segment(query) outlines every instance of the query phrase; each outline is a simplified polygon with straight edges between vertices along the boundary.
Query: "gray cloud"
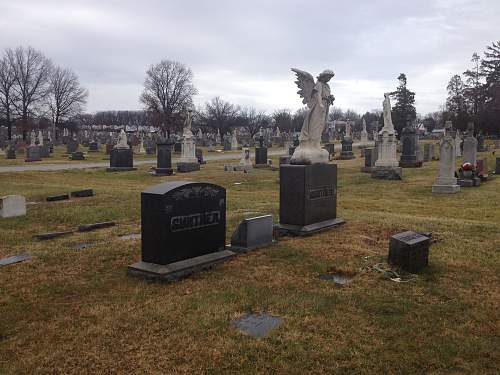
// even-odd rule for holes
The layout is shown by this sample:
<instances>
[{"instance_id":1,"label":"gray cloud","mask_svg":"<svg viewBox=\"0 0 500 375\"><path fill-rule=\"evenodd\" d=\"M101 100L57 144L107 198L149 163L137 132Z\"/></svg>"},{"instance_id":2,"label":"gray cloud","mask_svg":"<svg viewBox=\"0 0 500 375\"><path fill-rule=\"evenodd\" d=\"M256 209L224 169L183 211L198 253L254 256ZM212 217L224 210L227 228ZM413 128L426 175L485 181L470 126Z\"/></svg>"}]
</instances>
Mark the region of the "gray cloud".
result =
<instances>
[{"instance_id":1,"label":"gray cloud","mask_svg":"<svg viewBox=\"0 0 500 375\"><path fill-rule=\"evenodd\" d=\"M315 75L325 68L332 68L337 73L332 82L332 89L337 99L334 105L363 111L380 108L384 92L395 89L399 72L407 73L409 87L416 92L417 110L422 113L437 110L446 98L446 83L452 75L465 71L473 51L482 52L485 46L500 38L500 2L496 0L421 0L417 2L382 1L300 1L180 0L118 1L76 0L70 1L0 0L0 48L31 45L41 50L58 64L73 68L90 91L88 110L141 108L138 99L145 71L149 65L164 58L182 61L193 69L199 93L195 101L200 104L217 95L241 105L251 105L268 110L285 107L295 109L301 106L289 67L299 67Z\"/></svg>"}]
</instances>

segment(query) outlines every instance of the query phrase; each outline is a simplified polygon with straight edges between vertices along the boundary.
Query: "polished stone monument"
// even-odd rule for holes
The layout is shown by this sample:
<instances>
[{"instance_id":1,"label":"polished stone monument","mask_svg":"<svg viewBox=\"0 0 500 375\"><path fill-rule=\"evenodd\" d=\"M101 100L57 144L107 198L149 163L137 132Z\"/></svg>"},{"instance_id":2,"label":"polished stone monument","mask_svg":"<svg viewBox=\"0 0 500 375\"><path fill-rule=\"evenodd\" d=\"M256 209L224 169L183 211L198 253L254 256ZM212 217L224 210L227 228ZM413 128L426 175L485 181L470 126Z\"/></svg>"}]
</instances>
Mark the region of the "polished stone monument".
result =
<instances>
[{"instance_id":1,"label":"polished stone monument","mask_svg":"<svg viewBox=\"0 0 500 375\"><path fill-rule=\"evenodd\" d=\"M329 159L328 152L320 147L321 138L329 105L333 104L334 98L330 92L329 81L335 74L329 70L323 71L315 82L311 74L297 69L291 69L297 76L297 84L300 90L299 94L303 99L303 103L308 105L309 110L305 117L299 138L300 142L290 160L290 164L280 164L280 222L277 227L283 232L298 235L305 235L330 228L345 223L343 219L337 217L337 165L328 164Z\"/></svg>"},{"instance_id":2,"label":"polished stone monument","mask_svg":"<svg viewBox=\"0 0 500 375\"><path fill-rule=\"evenodd\" d=\"M129 171L137 169L133 167L133 151L128 144L127 140L127 136L124 130L122 129L119 135L117 144L116 144L111 152L110 157L110 167L106 169L111 172L120 171Z\"/></svg>"},{"instance_id":3,"label":"polished stone monument","mask_svg":"<svg viewBox=\"0 0 500 375\"><path fill-rule=\"evenodd\" d=\"M156 175L161 176L172 175L173 173L171 158L172 150L172 142L167 140L157 144L157 166L154 170Z\"/></svg>"},{"instance_id":4,"label":"polished stone monument","mask_svg":"<svg viewBox=\"0 0 500 375\"><path fill-rule=\"evenodd\" d=\"M262 132L262 128L259 133L259 146L255 148L255 167L258 168L263 168L268 167L268 158L267 147L265 147L264 142L264 138Z\"/></svg>"},{"instance_id":5,"label":"polished stone monument","mask_svg":"<svg viewBox=\"0 0 500 375\"><path fill-rule=\"evenodd\" d=\"M340 157L341 160L350 160L355 158L352 147L353 142L352 137L352 132L350 127L350 123L348 122L346 127L346 131L344 136L341 142L342 146Z\"/></svg>"},{"instance_id":6,"label":"polished stone monument","mask_svg":"<svg viewBox=\"0 0 500 375\"><path fill-rule=\"evenodd\" d=\"M257 216L259 217L245 218L234 232L231 238L231 251L240 252L245 252L256 248L270 245L273 241L273 222L272 215Z\"/></svg>"},{"instance_id":7,"label":"polished stone monument","mask_svg":"<svg viewBox=\"0 0 500 375\"><path fill-rule=\"evenodd\" d=\"M174 280L232 257L234 253L225 249L226 223L226 192L224 188L214 184L179 181L175 181L157 185L145 190L141 194L141 200L142 254L141 261L132 265L128 269L130 274L152 278Z\"/></svg>"},{"instance_id":8,"label":"polished stone monument","mask_svg":"<svg viewBox=\"0 0 500 375\"><path fill-rule=\"evenodd\" d=\"M363 150L364 154L364 158L365 164L361 168L361 172L366 173L372 173L375 167L375 164L377 160L377 149L375 148L366 148Z\"/></svg>"}]
</instances>

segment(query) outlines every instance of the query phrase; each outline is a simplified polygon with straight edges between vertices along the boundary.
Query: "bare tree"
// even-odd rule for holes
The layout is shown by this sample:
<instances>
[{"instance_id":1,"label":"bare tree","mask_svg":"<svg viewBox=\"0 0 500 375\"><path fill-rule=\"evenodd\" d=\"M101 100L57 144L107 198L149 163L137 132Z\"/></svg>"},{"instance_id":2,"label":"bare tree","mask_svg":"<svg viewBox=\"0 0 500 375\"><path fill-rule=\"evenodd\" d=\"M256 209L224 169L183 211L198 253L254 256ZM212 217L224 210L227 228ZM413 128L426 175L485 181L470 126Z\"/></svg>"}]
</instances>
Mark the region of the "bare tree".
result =
<instances>
[{"instance_id":1,"label":"bare tree","mask_svg":"<svg viewBox=\"0 0 500 375\"><path fill-rule=\"evenodd\" d=\"M259 131L260 127L265 128L269 126L270 120L269 116L266 115L264 111L258 112L252 106L247 108L242 108L237 116L237 121L239 126L246 130L249 135L253 138Z\"/></svg>"},{"instance_id":2,"label":"bare tree","mask_svg":"<svg viewBox=\"0 0 500 375\"><path fill-rule=\"evenodd\" d=\"M209 127L215 130L218 129L221 135L225 134L230 128L236 124L236 118L238 114L238 107L228 102L226 102L219 97L214 97L210 103L206 102L204 112L199 113L200 121L205 127Z\"/></svg>"},{"instance_id":3,"label":"bare tree","mask_svg":"<svg viewBox=\"0 0 500 375\"><path fill-rule=\"evenodd\" d=\"M179 123L179 113L186 107L192 106L192 97L198 93L192 82L193 74L191 70L185 65L178 62L166 60L162 60L157 64L151 65L146 74L143 92L140 97L140 101L144 104L147 110L162 113L162 129L170 135L170 131Z\"/></svg>"},{"instance_id":4,"label":"bare tree","mask_svg":"<svg viewBox=\"0 0 500 375\"><path fill-rule=\"evenodd\" d=\"M291 130L292 124L292 116L289 109L279 109L274 112L272 116L274 120L275 125L281 129L283 131L289 132Z\"/></svg>"},{"instance_id":5,"label":"bare tree","mask_svg":"<svg viewBox=\"0 0 500 375\"><path fill-rule=\"evenodd\" d=\"M0 61L0 115L5 118L5 122L7 126L8 132L8 139L11 140L12 138L12 131L13 111L14 109L13 104L15 100L15 96L13 87L15 82L15 73L13 68L5 55Z\"/></svg>"},{"instance_id":6,"label":"bare tree","mask_svg":"<svg viewBox=\"0 0 500 375\"><path fill-rule=\"evenodd\" d=\"M6 56L15 76L13 88L16 99L13 103L15 109L22 122L26 123L30 117L40 110L44 100L49 91L49 80L52 66L51 61L40 52L31 47L18 47L14 50L10 49L6 49ZM26 137L26 130L22 136Z\"/></svg>"},{"instance_id":7,"label":"bare tree","mask_svg":"<svg viewBox=\"0 0 500 375\"><path fill-rule=\"evenodd\" d=\"M59 128L61 121L67 120L71 117L78 115L82 112L87 100L88 92L85 88L81 87L77 76L71 69L64 69L60 67L56 67L52 72L50 79L50 93L48 103L49 108L52 115L52 120L55 128Z\"/></svg>"}]
</instances>

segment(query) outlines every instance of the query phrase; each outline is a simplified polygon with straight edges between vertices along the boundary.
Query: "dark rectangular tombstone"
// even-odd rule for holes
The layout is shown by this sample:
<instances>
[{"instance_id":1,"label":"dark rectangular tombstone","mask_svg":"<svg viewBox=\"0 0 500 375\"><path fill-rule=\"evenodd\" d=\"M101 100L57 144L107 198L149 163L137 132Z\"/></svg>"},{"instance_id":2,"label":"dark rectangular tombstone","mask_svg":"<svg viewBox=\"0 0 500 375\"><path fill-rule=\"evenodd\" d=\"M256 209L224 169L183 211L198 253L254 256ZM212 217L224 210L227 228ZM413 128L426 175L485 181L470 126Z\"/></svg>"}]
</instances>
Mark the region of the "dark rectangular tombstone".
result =
<instances>
[{"instance_id":1,"label":"dark rectangular tombstone","mask_svg":"<svg viewBox=\"0 0 500 375\"><path fill-rule=\"evenodd\" d=\"M71 153L71 157L70 155L71 160L85 160L85 156L82 151L78 151Z\"/></svg>"},{"instance_id":2,"label":"dark rectangular tombstone","mask_svg":"<svg viewBox=\"0 0 500 375\"><path fill-rule=\"evenodd\" d=\"M98 152L99 150L99 146L98 142L90 142L88 148L89 146L88 152Z\"/></svg>"},{"instance_id":3,"label":"dark rectangular tombstone","mask_svg":"<svg viewBox=\"0 0 500 375\"><path fill-rule=\"evenodd\" d=\"M428 265L428 259L430 243L431 242L430 238L421 234L411 231L407 231L396 234L390 238L388 263L398 266L408 272L415 273Z\"/></svg>"},{"instance_id":4,"label":"dark rectangular tombstone","mask_svg":"<svg viewBox=\"0 0 500 375\"><path fill-rule=\"evenodd\" d=\"M39 146L29 146L26 150L26 157L25 161L27 162L40 161L41 159L40 155L40 151Z\"/></svg>"},{"instance_id":5,"label":"dark rectangular tombstone","mask_svg":"<svg viewBox=\"0 0 500 375\"><path fill-rule=\"evenodd\" d=\"M258 167L266 167L268 166L267 159L267 148L265 147L256 147L255 150L255 166Z\"/></svg>"},{"instance_id":6,"label":"dark rectangular tombstone","mask_svg":"<svg viewBox=\"0 0 500 375\"><path fill-rule=\"evenodd\" d=\"M497 157L496 159L496 163L495 174L496 174L500 175L500 157Z\"/></svg>"},{"instance_id":7,"label":"dark rectangular tombstone","mask_svg":"<svg viewBox=\"0 0 500 375\"><path fill-rule=\"evenodd\" d=\"M198 148L196 148L195 151L195 155L197 159L199 164L206 164L206 160L205 162L203 158L203 153L202 149Z\"/></svg>"},{"instance_id":8,"label":"dark rectangular tombstone","mask_svg":"<svg viewBox=\"0 0 500 375\"><path fill-rule=\"evenodd\" d=\"M110 167L106 170L111 172L128 171L137 170L133 166L133 151L131 148L127 149L114 148L111 152L110 159Z\"/></svg>"},{"instance_id":9,"label":"dark rectangular tombstone","mask_svg":"<svg viewBox=\"0 0 500 375\"><path fill-rule=\"evenodd\" d=\"M77 141L73 139L69 139L66 146L67 146L67 154L71 154L77 151L79 145Z\"/></svg>"},{"instance_id":10,"label":"dark rectangular tombstone","mask_svg":"<svg viewBox=\"0 0 500 375\"><path fill-rule=\"evenodd\" d=\"M153 170L155 170L155 175L161 176L172 175L173 173L172 165L171 161L172 145L169 143L159 143L157 146L157 167Z\"/></svg>"},{"instance_id":11,"label":"dark rectangular tombstone","mask_svg":"<svg viewBox=\"0 0 500 375\"><path fill-rule=\"evenodd\" d=\"M182 143L178 142L177 141L174 145L174 152L176 153L180 153L182 150Z\"/></svg>"},{"instance_id":12,"label":"dark rectangular tombstone","mask_svg":"<svg viewBox=\"0 0 500 375\"><path fill-rule=\"evenodd\" d=\"M483 181L487 180L488 178L488 166L487 162L488 160L487 158L477 159L477 174L479 178Z\"/></svg>"},{"instance_id":13,"label":"dark rectangular tombstone","mask_svg":"<svg viewBox=\"0 0 500 375\"><path fill-rule=\"evenodd\" d=\"M294 165L281 164L280 169L280 220L279 227L283 230L299 235L305 235L336 226L345 222L342 218L337 218L337 166L333 164Z\"/></svg>"},{"instance_id":14,"label":"dark rectangular tombstone","mask_svg":"<svg viewBox=\"0 0 500 375\"><path fill-rule=\"evenodd\" d=\"M272 244L273 238L273 222L272 215L258 216L260 217L247 218L242 221L234 232L231 238L231 250L238 252L245 252L260 247Z\"/></svg>"},{"instance_id":15,"label":"dark rectangular tombstone","mask_svg":"<svg viewBox=\"0 0 500 375\"><path fill-rule=\"evenodd\" d=\"M347 137L344 137L342 141L341 140L342 147L340 155L340 159L343 160L350 160L355 158L352 147L353 142L351 138Z\"/></svg>"},{"instance_id":16,"label":"dark rectangular tombstone","mask_svg":"<svg viewBox=\"0 0 500 375\"><path fill-rule=\"evenodd\" d=\"M39 147L40 157L43 158L50 157L50 146L47 144L43 144L45 145L37 146Z\"/></svg>"},{"instance_id":17,"label":"dark rectangular tombstone","mask_svg":"<svg viewBox=\"0 0 500 375\"><path fill-rule=\"evenodd\" d=\"M375 163L377 159L377 149L375 148L364 148L363 153L364 151L364 159L365 163L363 167L361 167L361 172L367 173L371 173L373 172L375 167Z\"/></svg>"},{"instance_id":18,"label":"dark rectangular tombstone","mask_svg":"<svg viewBox=\"0 0 500 375\"><path fill-rule=\"evenodd\" d=\"M411 126L406 126L402 131L401 140L402 147L401 152L401 156L399 166L403 168L417 167L421 167L422 163L416 153L419 151L418 136L415 129Z\"/></svg>"},{"instance_id":19,"label":"dark rectangular tombstone","mask_svg":"<svg viewBox=\"0 0 500 375\"><path fill-rule=\"evenodd\" d=\"M16 159L16 152L15 147L9 147L6 154L6 159L7 159L11 160Z\"/></svg>"},{"instance_id":20,"label":"dark rectangular tombstone","mask_svg":"<svg viewBox=\"0 0 500 375\"><path fill-rule=\"evenodd\" d=\"M155 278L171 280L186 276L195 271L232 257L234 253L225 249L226 215L226 192L224 188L215 184L178 181L156 185L146 190L141 193L142 261L129 266L129 273Z\"/></svg>"}]
</instances>

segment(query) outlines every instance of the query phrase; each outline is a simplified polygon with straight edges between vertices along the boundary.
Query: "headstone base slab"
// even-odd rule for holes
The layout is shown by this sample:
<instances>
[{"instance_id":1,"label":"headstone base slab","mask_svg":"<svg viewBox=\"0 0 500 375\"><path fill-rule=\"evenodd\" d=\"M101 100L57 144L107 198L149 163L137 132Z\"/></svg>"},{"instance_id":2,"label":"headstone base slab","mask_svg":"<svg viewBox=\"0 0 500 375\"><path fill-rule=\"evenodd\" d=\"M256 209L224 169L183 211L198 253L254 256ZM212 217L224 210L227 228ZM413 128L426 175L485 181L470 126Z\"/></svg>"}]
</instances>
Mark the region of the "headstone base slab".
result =
<instances>
[{"instance_id":1,"label":"headstone base slab","mask_svg":"<svg viewBox=\"0 0 500 375\"><path fill-rule=\"evenodd\" d=\"M305 236L310 235L326 230L336 227L345 223L345 220L341 218L336 218L321 222L310 224L305 226L286 224L279 223L275 226L278 230L287 234L290 234L298 236Z\"/></svg>"},{"instance_id":2,"label":"headstone base slab","mask_svg":"<svg viewBox=\"0 0 500 375\"><path fill-rule=\"evenodd\" d=\"M401 167L375 167L371 175L372 178L391 180L402 180L402 178L403 172Z\"/></svg>"},{"instance_id":3,"label":"headstone base slab","mask_svg":"<svg viewBox=\"0 0 500 375\"><path fill-rule=\"evenodd\" d=\"M342 151L340 155L340 160L351 160L356 158L353 152L351 151L346 152Z\"/></svg>"},{"instance_id":4,"label":"headstone base slab","mask_svg":"<svg viewBox=\"0 0 500 375\"><path fill-rule=\"evenodd\" d=\"M361 172L366 173L372 173L374 171L375 167L368 167L364 166L360 168Z\"/></svg>"},{"instance_id":5,"label":"headstone base slab","mask_svg":"<svg viewBox=\"0 0 500 375\"><path fill-rule=\"evenodd\" d=\"M140 261L129 266L128 271L129 275L141 277L148 279L170 281L175 281L187 277L192 274L209 268L218 263L224 262L236 255L233 251L226 250L215 252L200 256L164 265Z\"/></svg>"},{"instance_id":6,"label":"headstone base slab","mask_svg":"<svg viewBox=\"0 0 500 375\"><path fill-rule=\"evenodd\" d=\"M475 187L480 186L480 179L476 177L477 178L469 179L459 179L457 180L457 184L461 187Z\"/></svg>"},{"instance_id":7,"label":"headstone base slab","mask_svg":"<svg viewBox=\"0 0 500 375\"><path fill-rule=\"evenodd\" d=\"M268 164L254 164L253 167L256 168L268 168L271 166Z\"/></svg>"},{"instance_id":8,"label":"headstone base slab","mask_svg":"<svg viewBox=\"0 0 500 375\"><path fill-rule=\"evenodd\" d=\"M119 172L130 171L134 171L138 169L134 167L109 167L105 170L108 172Z\"/></svg>"},{"instance_id":9,"label":"headstone base slab","mask_svg":"<svg viewBox=\"0 0 500 375\"><path fill-rule=\"evenodd\" d=\"M460 186L458 185L433 185L432 188L432 193L436 193L451 194L460 192Z\"/></svg>"},{"instance_id":10,"label":"headstone base slab","mask_svg":"<svg viewBox=\"0 0 500 375\"><path fill-rule=\"evenodd\" d=\"M154 168L154 175L159 176L166 176L173 175L173 169L171 168Z\"/></svg>"},{"instance_id":11,"label":"headstone base slab","mask_svg":"<svg viewBox=\"0 0 500 375\"><path fill-rule=\"evenodd\" d=\"M177 163L177 172L182 173L186 173L200 170L200 164L197 162L179 162L181 163Z\"/></svg>"}]
</instances>

